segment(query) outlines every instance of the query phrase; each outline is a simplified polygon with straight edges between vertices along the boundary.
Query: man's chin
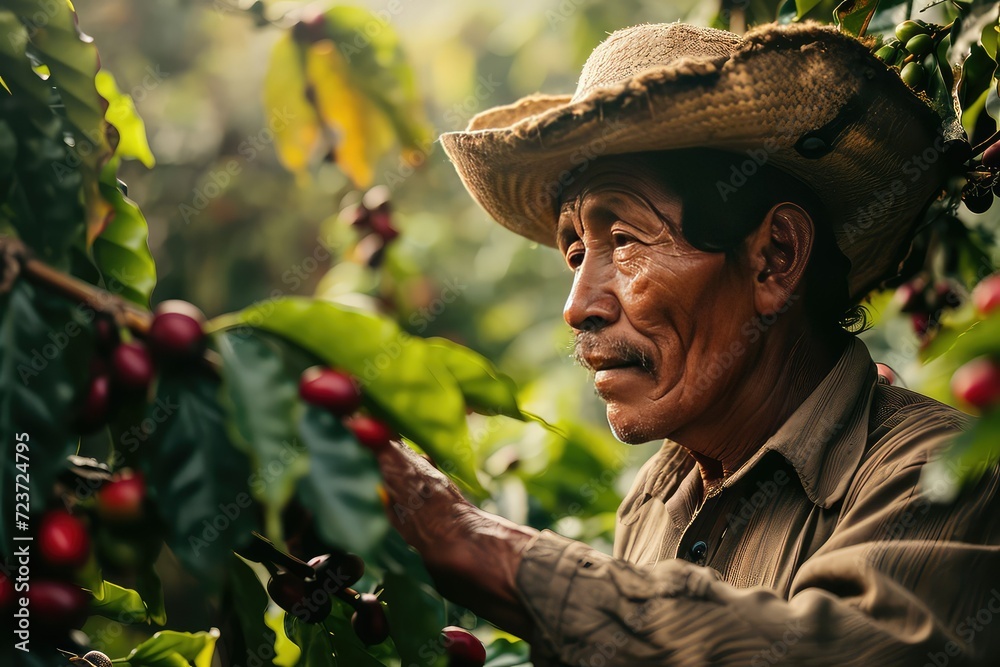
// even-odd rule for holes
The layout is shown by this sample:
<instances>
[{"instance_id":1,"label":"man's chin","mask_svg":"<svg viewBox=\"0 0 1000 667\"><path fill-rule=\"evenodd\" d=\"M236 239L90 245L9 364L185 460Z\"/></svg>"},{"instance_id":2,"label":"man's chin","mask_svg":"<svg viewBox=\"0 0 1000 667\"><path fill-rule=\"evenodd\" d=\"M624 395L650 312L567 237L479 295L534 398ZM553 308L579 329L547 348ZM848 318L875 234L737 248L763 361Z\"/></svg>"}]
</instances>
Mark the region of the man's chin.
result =
<instances>
[{"instance_id":1,"label":"man's chin","mask_svg":"<svg viewBox=\"0 0 1000 667\"><path fill-rule=\"evenodd\" d=\"M636 445L663 438L648 418L644 419L640 416L634 418L623 414L609 402L607 409L607 419L615 438L625 444Z\"/></svg>"}]
</instances>

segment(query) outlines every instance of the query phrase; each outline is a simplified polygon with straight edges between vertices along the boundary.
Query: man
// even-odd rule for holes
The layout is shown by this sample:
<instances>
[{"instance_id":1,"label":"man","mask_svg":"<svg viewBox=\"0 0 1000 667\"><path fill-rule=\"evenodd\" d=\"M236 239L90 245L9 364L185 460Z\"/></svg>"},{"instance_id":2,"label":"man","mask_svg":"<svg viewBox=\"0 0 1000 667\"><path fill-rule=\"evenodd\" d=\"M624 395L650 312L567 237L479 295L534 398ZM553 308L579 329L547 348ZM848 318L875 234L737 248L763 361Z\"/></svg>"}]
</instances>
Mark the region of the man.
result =
<instances>
[{"instance_id":1,"label":"man","mask_svg":"<svg viewBox=\"0 0 1000 667\"><path fill-rule=\"evenodd\" d=\"M378 455L388 493L395 504L417 493L426 501L418 513L388 511L402 534L419 551L443 593L531 643L535 665L863 664L882 665L993 664L1000 650L1000 540L996 470L950 504L934 504L920 484L922 467L970 423L964 413L881 381L865 345L838 325L860 323L856 306L873 287L897 273L922 211L936 198L955 159L938 117L855 39L815 25L765 26L742 39L728 33L674 24L639 26L612 34L589 58L574 96L536 96L478 115L467 129L441 138L469 191L501 225L560 250L575 278L563 315L577 337L577 356L592 372L615 436L628 443L667 439L637 477L619 512L614 558L552 533L518 526L470 505L439 471L400 444ZM906 166L929 149L935 159L909 173Z\"/></svg>"}]
</instances>

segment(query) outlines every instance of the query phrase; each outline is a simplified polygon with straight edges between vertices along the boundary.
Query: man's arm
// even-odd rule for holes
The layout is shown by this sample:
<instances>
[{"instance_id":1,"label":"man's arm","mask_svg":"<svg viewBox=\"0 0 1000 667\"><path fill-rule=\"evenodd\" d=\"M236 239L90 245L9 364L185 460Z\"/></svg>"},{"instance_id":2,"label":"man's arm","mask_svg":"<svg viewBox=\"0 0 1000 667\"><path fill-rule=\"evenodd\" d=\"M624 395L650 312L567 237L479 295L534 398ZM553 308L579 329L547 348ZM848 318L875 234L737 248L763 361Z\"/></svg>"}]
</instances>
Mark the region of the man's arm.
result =
<instances>
[{"instance_id":1,"label":"man's arm","mask_svg":"<svg viewBox=\"0 0 1000 667\"><path fill-rule=\"evenodd\" d=\"M420 551L444 593L502 627L532 642L535 666L568 664L613 666L715 664L837 664L937 665L980 664L1000 652L1000 633L983 621L1000 623L1000 559L996 475L989 476L954 506L930 505L917 494L921 466L880 461L879 475L866 478L852 496L830 541L799 568L788 599L766 588L740 589L725 583L716 571L674 558L650 567L637 567L546 531L539 535L469 506L441 474L417 456L398 449L380 456L389 492L396 503L395 521L405 537ZM398 511L413 489L419 489L424 505L412 513Z\"/></svg>"}]
</instances>

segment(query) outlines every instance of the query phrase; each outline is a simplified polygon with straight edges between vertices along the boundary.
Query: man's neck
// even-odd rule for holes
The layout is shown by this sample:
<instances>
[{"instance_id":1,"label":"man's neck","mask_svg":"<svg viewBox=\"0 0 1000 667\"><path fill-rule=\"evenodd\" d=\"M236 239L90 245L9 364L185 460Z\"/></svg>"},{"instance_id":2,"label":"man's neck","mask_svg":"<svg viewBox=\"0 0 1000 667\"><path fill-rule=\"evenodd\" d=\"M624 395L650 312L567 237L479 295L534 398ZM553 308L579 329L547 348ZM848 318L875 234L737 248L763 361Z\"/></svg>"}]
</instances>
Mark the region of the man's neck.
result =
<instances>
[{"instance_id":1,"label":"man's neck","mask_svg":"<svg viewBox=\"0 0 1000 667\"><path fill-rule=\"evenodd\" d=\"M750 458L780 427L816 388L837 362L847 342L846 338L825 341L802 328L797 334L789 334L784 342L772 339L760 350L738 386L738 393L720 402L721 411L715 411L697 423L686 426L673 439L689 450L698 463L706 495Z\"/></svg>"}]
</instances>

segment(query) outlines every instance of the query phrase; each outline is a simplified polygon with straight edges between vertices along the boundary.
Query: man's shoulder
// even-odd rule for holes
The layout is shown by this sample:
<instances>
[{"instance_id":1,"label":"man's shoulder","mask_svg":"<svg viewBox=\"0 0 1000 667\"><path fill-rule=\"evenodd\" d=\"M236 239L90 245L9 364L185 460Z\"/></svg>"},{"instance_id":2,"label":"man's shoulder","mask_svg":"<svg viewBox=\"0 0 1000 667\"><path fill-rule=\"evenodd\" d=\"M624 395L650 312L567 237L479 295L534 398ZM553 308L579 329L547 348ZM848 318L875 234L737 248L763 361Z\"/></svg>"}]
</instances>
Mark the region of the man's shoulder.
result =
<instances>
[{"instance_id":1,"label":"man's shoulder","mask_svg":"<svg viewBox=\"0 0 1000 667\"><path fill-rule=\"evenodd\" d=\"M868 440L864 460L868 462L878 462L880 466L895 462L893 467L919 465L934 457L960 433L971 428L977 418L928 396L904 388L878 383L874 388L869 414Z\"/></svg>"}]
</instances>

